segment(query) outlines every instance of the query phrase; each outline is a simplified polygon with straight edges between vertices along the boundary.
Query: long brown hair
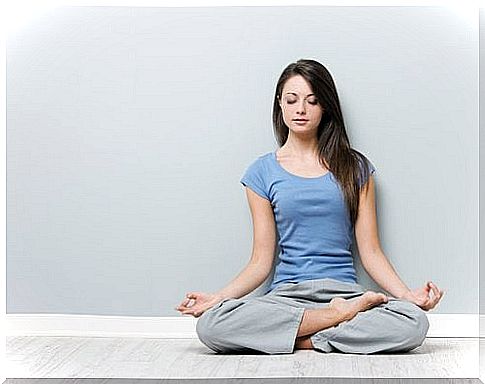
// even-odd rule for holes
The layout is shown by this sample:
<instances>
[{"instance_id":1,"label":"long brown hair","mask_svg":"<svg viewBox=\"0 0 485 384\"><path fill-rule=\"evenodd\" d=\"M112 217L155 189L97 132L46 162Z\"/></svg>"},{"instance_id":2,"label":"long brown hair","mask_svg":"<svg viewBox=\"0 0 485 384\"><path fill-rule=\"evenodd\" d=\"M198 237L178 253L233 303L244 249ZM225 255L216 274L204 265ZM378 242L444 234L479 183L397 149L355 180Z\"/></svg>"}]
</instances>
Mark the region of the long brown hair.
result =
<instances>
[{"instance_id":1,"label":"long brown hair","mask_svg":"<svg viewBox=\"0 0 485 384\"><path fill-rule=\"evenodd\" d=\"M359 187L360 180L367 180L369 176L369 163L367 158L361 153L351 147L346 131L337 91L332 76L324 65L314 60L308 59L302 59L288 65L283 71L277 83L273 107L273 125L276 138L280 147L287 141L289 129L284 122L283 114L278 101L281 97L284 85L288 79L296 75L301 75L310 85L320 105L324 110L317 132L319 163L330 170L338 182L343 192L352 226L354 226L357 219L360 196L360 191L365 187L367 192L368 183Z\"/></svg>"}]
</instances>

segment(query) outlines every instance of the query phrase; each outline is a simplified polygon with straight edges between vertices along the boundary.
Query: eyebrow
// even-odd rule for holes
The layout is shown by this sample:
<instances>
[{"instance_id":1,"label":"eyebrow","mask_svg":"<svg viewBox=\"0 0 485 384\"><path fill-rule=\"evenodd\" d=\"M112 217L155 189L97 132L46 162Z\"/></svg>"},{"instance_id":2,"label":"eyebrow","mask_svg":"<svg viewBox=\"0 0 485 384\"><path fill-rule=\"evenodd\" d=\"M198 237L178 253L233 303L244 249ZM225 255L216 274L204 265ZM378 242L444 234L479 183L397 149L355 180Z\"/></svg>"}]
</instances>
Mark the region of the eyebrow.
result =
<instances>
[{"instance_id":1,"label":"eyebrow","mask_svg":"<svg viewBox=\"0 0 485 384\"><path fill-rule=\"evenodd\" d=\"M288 92L285 94L289 94L298 95L296 93L292 92ZM310 94L306 95L308 96L311 96L315 94L312 93Z\"/></svg>"}]
</instances>

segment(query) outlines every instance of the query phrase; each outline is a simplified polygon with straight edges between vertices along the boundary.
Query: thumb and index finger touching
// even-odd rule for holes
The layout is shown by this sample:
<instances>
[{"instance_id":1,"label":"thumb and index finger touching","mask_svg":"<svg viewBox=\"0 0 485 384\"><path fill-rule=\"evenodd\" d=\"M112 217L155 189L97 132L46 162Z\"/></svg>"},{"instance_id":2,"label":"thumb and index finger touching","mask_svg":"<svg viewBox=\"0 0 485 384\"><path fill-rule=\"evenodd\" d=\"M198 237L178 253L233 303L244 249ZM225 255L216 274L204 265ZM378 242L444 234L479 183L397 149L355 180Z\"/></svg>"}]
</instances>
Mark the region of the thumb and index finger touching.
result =
<instances>
[{"instance_id":1,"label":"thumb and index finger touching","mask_svg":"<svg viewBox=\"0 0 485 384\"><path fill-rule=\"evenodd\" d=\"M195 299L196 299L197 296L192 293L187 293L185 297L181 303L180 303L178 307L174 308L177 309L178 309L182 307L188 307L188 304ZM194 304L193 302L192 305Z\"/></svg>"},{"instance_id":2,"label":"thumb and index finger touching","mask_svg":"<svg viewBox=\"0 0 485 384\"><path fill-rule=\"evenodd\" d=\"M438 288L432 281L428 281L427 284L428 289L427 287L428 294L431 290L433 292L434 296L435 297L439 299L437 300L441 299L445 292L444 290Z\"/></svg>"},{"instance_id":3,"label":"thumb and index finger touching","mask_svg":"<svg viewBox=\"0 0 485 384\"><path fill-rule=\"evenodd\" d=\"M427 295L426 305L425 305L427 310L434 308L442 298L445 292L444 290L440 289L431 281L427 281L425 288Z\"/></svg>"}]
</instances>

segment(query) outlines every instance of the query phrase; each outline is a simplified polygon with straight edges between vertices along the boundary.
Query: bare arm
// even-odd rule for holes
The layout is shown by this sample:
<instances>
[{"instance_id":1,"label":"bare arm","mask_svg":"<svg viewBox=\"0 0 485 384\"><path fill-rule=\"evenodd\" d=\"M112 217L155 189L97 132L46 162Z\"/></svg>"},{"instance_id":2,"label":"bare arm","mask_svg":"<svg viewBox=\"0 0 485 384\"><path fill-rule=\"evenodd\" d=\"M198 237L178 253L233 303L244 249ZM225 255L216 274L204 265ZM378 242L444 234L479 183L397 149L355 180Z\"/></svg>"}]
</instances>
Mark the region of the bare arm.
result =
<instances>
[{"instance_id":1,"label":"bare arm","mask_svg":"<svg viewBox=\"0 0 485 384\"><path fill-rule=\"evenodd\" d=\"M381 248L378 236L375 201L375 189L373 176L371 174L368 181L368 189L361 190L358 218L355 227L355 233L359 252L363 267L378 285L395 297L400 298L408 293L409 289L406 285L400 278L392 265L383 252Z\"/></svg>"},{"instance_id":2,"label":"bare arm","mask_svg":"<svg viewBox=\"0 0 485 384\"><path fill-rule=\"evenodd\" d=\"M240 272L238 276L225 287L216 293L224 298L239 298L251 292L263 283L270 273L273 263L276 239L276 231L273 211L270 202L266 199L260 196L248 187L246 187L246 192L253 222L253 249L251 259L245 268Z\"/></svg>"},{"instance_id":3,"label":"bare arm","mask_svg":"<svg viewBox=\"0 0 485 384\"><path fill-rule=\"evenodd\" d=\"M358 217L355 228L355 233L362 264L370 276L384 289L389 292L397 298L406 300L414 303L426 311L435 307L443 297L444 291L439 289L433 282L429 281L422 287L411 291L400 278L392 265L381 249L378 237L375 203L374 181L371 175L368 182L369 190L362 190Z\"/></svg>"}]
</instances>

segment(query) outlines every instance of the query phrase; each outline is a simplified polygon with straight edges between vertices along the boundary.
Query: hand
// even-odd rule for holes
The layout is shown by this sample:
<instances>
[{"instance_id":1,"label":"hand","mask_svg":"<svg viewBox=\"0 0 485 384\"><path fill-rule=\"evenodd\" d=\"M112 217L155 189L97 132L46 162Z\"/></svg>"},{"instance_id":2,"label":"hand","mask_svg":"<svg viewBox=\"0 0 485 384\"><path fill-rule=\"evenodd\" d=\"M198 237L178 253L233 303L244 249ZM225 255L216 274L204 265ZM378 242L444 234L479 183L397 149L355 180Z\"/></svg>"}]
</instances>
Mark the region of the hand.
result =
<instances>
[{"instance_id":1,"label":"hand","mask_svg":"<svg viewBox=\"0 0 485 384\"><path fill-rule=\"evenodd\" d=\"M438 303L444 295L444 291L439 289L435 284L429 281L425 286L412 291L408 291L405 295L400 298L414 303L424 310L427 311L434 308ZM432 290L433 295L430 294Z\"/></svg>"},{"instance_id":2,"label":"hand","mask_svg":"<svg viewBox=\"0 0 485 384\"><path fill-rule=\"evenodd\" d=\"M186 294L186 298L179 306L174 308L183 314L189 314L195 317L201 316L204 312L212 307L224 299L225 298L217 294L206 293L202 292L191 292Z\"/></svg>"}]
</instances>

